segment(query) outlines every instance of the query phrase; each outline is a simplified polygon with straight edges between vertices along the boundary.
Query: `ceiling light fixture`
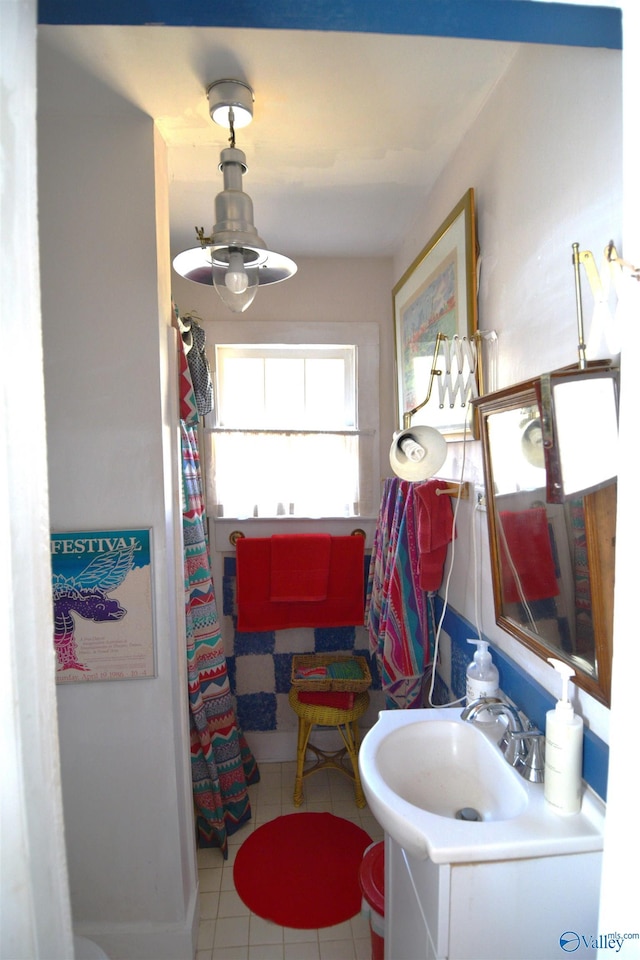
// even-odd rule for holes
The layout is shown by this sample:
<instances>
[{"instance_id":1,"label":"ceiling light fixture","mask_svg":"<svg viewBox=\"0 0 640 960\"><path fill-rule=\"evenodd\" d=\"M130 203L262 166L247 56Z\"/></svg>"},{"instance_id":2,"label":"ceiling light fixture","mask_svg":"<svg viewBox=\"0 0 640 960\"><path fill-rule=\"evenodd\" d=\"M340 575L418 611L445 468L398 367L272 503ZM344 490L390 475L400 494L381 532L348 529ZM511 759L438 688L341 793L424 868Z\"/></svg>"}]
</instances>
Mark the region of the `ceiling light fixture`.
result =
<instances>
[{"instance_id":1,"label":"ceiling light fixture","mask_svg":"<svg viewBox=\"0 0 640 960\"><path fill-rule=\"evenodd\" d=\"M243 312L253 302L258 286L279 282L293 276L297 269L296 264L285 256L269 251L253 225L253 205L251 199L242 189L242 178L247 169L245 154L235 146L235 129L248 125L253 117L253 91L245 82L234 80L222 80L212 83L207 90L211 118L215 122L228 127L230 147L221 151L219 168L223 175L223 191L217 195L215 202L216 221L211 236L205 236L203 227L195 228L201 246L183 252L174 258L173 265L177 273L189 280L214 286L224 303L234 312Z\"/></svg>"}]
</instances>

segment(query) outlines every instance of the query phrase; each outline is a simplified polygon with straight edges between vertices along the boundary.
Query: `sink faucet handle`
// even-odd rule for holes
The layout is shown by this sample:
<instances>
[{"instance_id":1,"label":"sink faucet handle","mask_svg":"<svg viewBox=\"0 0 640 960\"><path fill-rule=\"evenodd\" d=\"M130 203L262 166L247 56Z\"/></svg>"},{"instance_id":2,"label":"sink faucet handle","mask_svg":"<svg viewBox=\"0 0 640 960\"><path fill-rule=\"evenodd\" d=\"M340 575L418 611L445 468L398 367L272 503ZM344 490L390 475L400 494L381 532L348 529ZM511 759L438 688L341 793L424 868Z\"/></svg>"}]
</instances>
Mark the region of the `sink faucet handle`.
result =
<instances>
[{"instance_id":1,"label":"sink faucet handle","mask_svg":"<svg viewBox=\"0 0 640 960\"><path fill-rule=\"evenodd\" d=\"M525 735L524 731L507 727L500 742L499 746L507 761L512 766L516 767L525 762L528 751L528 746L525 740Z\"/></svg>"},{"instance_id":2,"label":"sink faucet handle","mask_svg":"<svg viewBox=\"0 0 640 960\"><path fill-rule=\"evenodd\" d=\"M531 725L531 728L523 732L514 731L508 733L509 739L522 741L524 751L517 759L514 765L525 779L531 782L542 783L544 779L544 733Z\"/></svg>"}]
</instances>

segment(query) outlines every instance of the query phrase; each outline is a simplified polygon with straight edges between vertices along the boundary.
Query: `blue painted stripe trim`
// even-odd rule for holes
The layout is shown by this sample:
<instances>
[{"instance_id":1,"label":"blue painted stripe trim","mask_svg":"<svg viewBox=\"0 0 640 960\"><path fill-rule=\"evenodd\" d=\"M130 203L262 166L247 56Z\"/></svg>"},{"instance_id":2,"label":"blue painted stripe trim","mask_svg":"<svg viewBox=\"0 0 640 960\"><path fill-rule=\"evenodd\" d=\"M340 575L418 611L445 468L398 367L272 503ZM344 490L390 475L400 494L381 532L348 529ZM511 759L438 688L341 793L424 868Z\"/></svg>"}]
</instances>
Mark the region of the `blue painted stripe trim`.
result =
<instances>
[{"instance_id":1,"label":"blue painted stripe trim","mask_svg":"<svg viewBox=\"0 0 640 960\"><path fill-rule=\"evenodd\" d=\"M438 36L622 49L622 16L619 8L517 0L395 0L394 4L386 0L285 0L269 3L259 0L233 0L227 3L204 3L198 0L102 0L40 0L38 14L39 24L150 25L312 30Z\"/></svg>"},{"instance_id":2,"label":"blue painted stripe trim","mask_svg":"<svg viewBox=\"0 0 640 960\"><path fill-rule=\"evenodd\" d=\"M539 729L544 730L547 711L555 707L556 699L516 663L492 644L489 637L483 636L490 644L492 656L500 675L500 688ZM606 800L608 775L609 749L607 744L585 727L583 749L583 778L599 796ZM464 660L465 667L473 658L474 648L466 642L468 638L477 638L477 629L449 605L443 621L443 629L452 639L452 660ZM460 678L457 689L453 689L454 697L464 696L464 687ZM442 611L442 598L436 597L436 616L438 622Z\"/></svg>"}]
</instances>

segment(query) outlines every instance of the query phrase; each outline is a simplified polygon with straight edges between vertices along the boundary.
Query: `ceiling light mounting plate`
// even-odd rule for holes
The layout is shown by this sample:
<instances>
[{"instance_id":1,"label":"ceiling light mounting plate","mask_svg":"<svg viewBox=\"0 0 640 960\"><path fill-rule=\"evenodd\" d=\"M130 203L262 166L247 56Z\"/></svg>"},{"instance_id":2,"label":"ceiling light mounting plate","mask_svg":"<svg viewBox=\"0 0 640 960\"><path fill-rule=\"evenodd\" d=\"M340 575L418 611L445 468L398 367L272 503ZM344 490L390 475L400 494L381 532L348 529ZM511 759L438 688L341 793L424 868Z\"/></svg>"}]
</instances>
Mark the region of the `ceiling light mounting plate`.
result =
<instances>
[{"instance_id":1,"label":"ceiling light mounting plate","mask_svg":"<svg viewBox=\"0 0 640 960\"><path fill-rule=\"evenodd\" d=\"M213 121L224 127L229 127L229 108L233 109L233 125L237 130L250 124L253 118L253 108L254 96L252 88L241 80L224 79L212 82L207 89L210 115Z\"/></svg>"}]
</instances>

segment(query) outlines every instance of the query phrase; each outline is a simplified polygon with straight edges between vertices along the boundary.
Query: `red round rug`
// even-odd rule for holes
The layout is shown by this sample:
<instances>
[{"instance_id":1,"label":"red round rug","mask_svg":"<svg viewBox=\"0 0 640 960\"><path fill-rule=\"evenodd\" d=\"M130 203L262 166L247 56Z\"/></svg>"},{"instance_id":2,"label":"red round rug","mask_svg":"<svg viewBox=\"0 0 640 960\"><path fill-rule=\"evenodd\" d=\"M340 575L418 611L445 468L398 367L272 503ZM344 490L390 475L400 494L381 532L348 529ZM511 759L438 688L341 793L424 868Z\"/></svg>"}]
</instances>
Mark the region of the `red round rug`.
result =
<instances>
[{"instance_id":1,"label":"red round rug","mask_svg":"<svg viewBox=\"0 0 640 960\"><path fill-rule=\"evenodd\" d=\"M331 926L345 921L360 912L362 895L359 884L359 870L365 850L373 842L366 832L351 822L327 813L298 813L279 817L257 828L241 845L234 863L234 880L237 893L253 913L279 925L301 929L313 929Z\"/></svg>"}]
</instances>

